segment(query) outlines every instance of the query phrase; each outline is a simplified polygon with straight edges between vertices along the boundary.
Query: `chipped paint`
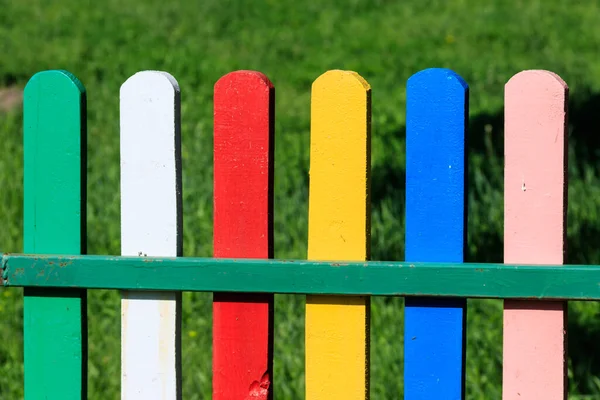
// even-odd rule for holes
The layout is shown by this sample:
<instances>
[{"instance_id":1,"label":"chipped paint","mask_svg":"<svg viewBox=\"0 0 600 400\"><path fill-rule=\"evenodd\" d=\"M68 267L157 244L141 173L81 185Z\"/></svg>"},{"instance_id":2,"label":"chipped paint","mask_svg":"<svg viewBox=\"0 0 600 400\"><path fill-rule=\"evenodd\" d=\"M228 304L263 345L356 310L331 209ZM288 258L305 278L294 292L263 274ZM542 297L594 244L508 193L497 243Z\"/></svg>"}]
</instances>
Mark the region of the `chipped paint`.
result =
<instances>
[{"instance_id":1,"label":"chipped paint","mask_svg":"<svg viewBox=\"0 0 600 400\"><path fill-rule=\"evenodd\" d=\"M271 384L268 371L262 375L259 381L256 380L252 382L249 388L248 395L244 400L267 400L269 393L269 389Z\"/></svg>"}]
</instances>

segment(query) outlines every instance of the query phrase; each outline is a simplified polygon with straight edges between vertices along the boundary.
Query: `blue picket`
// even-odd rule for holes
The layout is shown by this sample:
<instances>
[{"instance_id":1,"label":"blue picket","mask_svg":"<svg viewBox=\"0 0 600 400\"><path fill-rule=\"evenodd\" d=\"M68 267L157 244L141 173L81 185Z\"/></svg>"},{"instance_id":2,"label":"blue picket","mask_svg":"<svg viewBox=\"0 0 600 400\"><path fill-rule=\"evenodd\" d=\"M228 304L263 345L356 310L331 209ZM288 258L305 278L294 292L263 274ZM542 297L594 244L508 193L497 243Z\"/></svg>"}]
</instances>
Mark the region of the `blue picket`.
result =
<instances>
[{"instance_id":1,"label":"blue picket","mask_svg":"<svg viewBox=\"0 0 600 400\"><path fill-rule=\"evenodd\" d=\"M407 85L406 160L406 228L405 261L440 262L463 262L466 242L466 129L468 117L468 85L460 76L448 69L434 68L421 71L409 78ZM434 298L407 298L405 305L405 330L404 343L405 349L404 398L408 400L425 399L464 399L464 374L466 315L466 301L462 299L453 300Z\"/></svg>"}]
</instances>

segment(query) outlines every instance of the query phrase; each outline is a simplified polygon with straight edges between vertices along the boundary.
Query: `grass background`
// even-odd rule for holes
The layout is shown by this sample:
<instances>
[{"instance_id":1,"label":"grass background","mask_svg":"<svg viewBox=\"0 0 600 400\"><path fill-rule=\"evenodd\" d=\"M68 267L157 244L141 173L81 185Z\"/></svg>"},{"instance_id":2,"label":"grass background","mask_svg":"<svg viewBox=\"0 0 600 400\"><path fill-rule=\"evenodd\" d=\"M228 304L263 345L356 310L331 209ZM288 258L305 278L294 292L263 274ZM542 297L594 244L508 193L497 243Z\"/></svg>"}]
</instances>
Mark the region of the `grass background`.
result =
<instances>
[{"instance_id":1,"label":"grass background","mask_svg":"<svg viewBox=\"0 0 600 400\"><path fill-rule=\"evenodd\" d=\"M82 1L0 0L0 94L15 97L33 74L41 70L65 68L80 78L88 90L88 248L90 254L119 254L119 204L118 91L123 81L139 70L152 69L172 72L182 88L182 139L184 206L184 256L212 256L212 90L217 78L235 69L253 69L266 73L276 86L275 257L306 258L310 89L312 81L328 69L346 69L358 71L372 86L372 254L374 260L403 260L404 222L404 162L405 84L409 76L426 67L448 67L460 74L470 85L470 103L468 261L501 262L503 214L503 84L522 69L547 69L559 74L570 86L569 155L568 263L600 263L600 185L598 160L600 155L600 5L597 1L521 0L484 2L473 0L424 0L268 1L214 0L178 2L128 0ZM499 399L501 395L501 352L502 302L487 300L468 301L467 399ZM22 110L18 100L0 102L0 239L1 251L22 251ZM119 398L119 302L117 292L93 291L89 293L89 399ZM402 298L374 298L372 304L372 347L371 394L374 399L402 397ZM304 399L304 296L276 296L274 390L277 399ZM569 303L569 382L571 399L600 398L600 309L597 303ZM189 400L210 397L211 294L185 294L183 309L183 397ZM22 399L22 291L0 288L0 398Z\"/></svg>"}]
</instances>

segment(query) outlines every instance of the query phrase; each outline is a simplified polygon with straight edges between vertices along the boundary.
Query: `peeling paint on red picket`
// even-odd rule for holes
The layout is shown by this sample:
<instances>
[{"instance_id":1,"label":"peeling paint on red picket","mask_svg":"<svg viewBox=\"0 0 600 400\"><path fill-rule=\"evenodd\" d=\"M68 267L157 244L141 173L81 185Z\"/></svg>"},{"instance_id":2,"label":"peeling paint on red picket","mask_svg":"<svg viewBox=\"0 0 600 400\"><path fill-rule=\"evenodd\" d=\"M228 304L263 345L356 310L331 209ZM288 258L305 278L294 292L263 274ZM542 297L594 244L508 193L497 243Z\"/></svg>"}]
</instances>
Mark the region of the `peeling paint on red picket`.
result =
<instances>
[{"instance_id":1,"label":"peeling paint on red picket","mask_svg":"<svg viewBox=\"0 0 600 400\"><path fill-rule=\"evenodd\" d=\"M273 258L273 175L274 135L274 87L267 77L261 73L252 71L235 71L224 76L215 84L214 93L214 258ZM263 399L272 398L273 311L273 294L226 293L215 293L213 307L213 400L246 399Z\"/></svg>"}]
</instances>

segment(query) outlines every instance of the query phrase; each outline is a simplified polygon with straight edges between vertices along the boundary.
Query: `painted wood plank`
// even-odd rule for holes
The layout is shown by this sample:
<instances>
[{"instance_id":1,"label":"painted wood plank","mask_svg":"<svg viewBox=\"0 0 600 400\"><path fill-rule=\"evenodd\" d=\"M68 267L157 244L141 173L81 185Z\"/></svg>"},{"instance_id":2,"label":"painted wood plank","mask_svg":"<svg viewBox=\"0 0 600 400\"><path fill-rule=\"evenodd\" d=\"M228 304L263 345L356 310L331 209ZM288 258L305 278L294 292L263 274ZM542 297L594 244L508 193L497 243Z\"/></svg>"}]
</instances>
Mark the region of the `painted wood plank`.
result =
<instances>
[{"instance_id":1,"label":"painted wood plank","mask_svg":"<svg viewBox=\"0 0 600 400\"><path fill-rule=\"evenodd\" d=\"M551 265L395 262L387 261L352 262L297 260L264 260L204 258L159 258L99 256L62 256L9 254L2 256L3 284L8 287L34 286L41 287L81 287L99 289L174 290L216 292L241 292L332 295L431 296L479 298L548 299L571 299L587 301L600 301L600 265Z\"/></svg>"},{"instance_id":2,"label":"painted wood plank","mask_svg":"<svg viewBox=\"0 0 600 400\"><path fill-rule=\"evenodd\" d=\"M505 85L505 188L504 262L508 263L549 264L563 264L566 252L567 171L566 132L568 87L562 79L552 72L537 70L519 72ZM566 302L507 301L504 305L503 400L541 398L549 400L567 399Z\"/></svg>"},{"instance_id":3,"label":"painted wood plank","mask_svg":"<svg viewBox=\"0 0 600 400\"><path fill-rule=\"evenodd\" d=\"M247 258L273 258L273 168L274 146L274 86L264 74L253 71L236 71L223 76L214 86L214 256L218 258L224 257ZM215 293L213 300L213 400L242 399L272 399L271 387L273 359L273 303L275 297L271 294L229 293Z\"/></svg>"},{"instance_id":4,"label":"painted wood plank","mask_svg":"<svg viewBox=\"0 0 600 400\"><path fill-rule=\"evenodd\" d=\"M312 87L311 114L311 129L308 258L312 260L367 260L370 256L370 135L371 91L369 84L354 71L330 70L316 79ZM307 296L306 303L306 400L329 399L369 399L369 360L370 296L347 297L321 296Z\"/></svg>"},{"instance_id":5,"label":"painted wood plank","mask_svg":"<svg viewBox=\"0 0 600 400\"><path fill-rule=\"evenodd\" d=\"M85 254L86 240L86 96L84 87L79 80L67 71L53 70L38 73L31 78L24 90L24 251L28 253L71 254ZM87 347L86 290L26 288L24 292L24 385L25 399L87 399Z\"/></svg>"},{"instance_id":6,"label":"painted wood plank","mask_svg":"<svg viewBox=\"0 0 600 400\"><path fill-rule=\"evenodd\" d=\"M180 114L180 91L177 81L168 73L157 71L142 71L133 75L121 86L120 95L121 206L121 253L127 256L182 256L182 211ZM180 346L181 310L181 292L122 292L121 339L121 367L122 399L181 399L181 350Z\"/></svg>"},{"instance_id":7,"label":"painted wood plank","mask_svg":"<svg viewBox=\"0 0 600 400\"><path fill-rule=\"evenodd\" d=\"M407 261L440 262L463 262L466 239L466 130L468 119L468 85L460 76L448 69L433 68L421 71L409 78L407 85L406 162L406 224L405 257ZM404 374L404 399L464 399L466 301L462 299L411 297L405 299Z\"/></svg>"}]
</instances>

